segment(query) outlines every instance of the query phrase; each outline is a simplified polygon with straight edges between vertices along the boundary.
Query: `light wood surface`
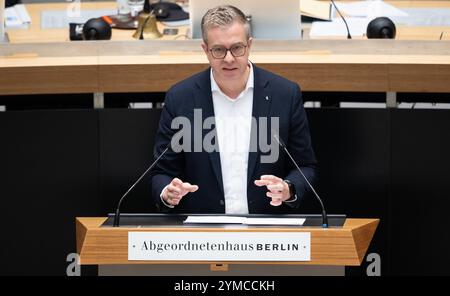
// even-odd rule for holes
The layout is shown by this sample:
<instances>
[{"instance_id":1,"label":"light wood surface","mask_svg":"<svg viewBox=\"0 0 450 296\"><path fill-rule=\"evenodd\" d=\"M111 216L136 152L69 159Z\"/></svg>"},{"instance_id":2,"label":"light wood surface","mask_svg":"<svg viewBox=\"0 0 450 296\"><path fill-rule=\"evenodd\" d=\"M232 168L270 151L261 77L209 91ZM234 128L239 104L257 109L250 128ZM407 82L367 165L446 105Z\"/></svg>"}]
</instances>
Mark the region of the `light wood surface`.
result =
<instances>
[{"instance_id":1,"label":"light wood surface","mask_svg":"<svg viewBox=\"0 0 450 296\"><path fill-rule=\"evenodd\" d=\"M122 227L118 228L106 227L99 227L107 218L76 218L77 238L77 251L80 256L80 264L89 265L118 264L216 264L258 264L258 262L247 262L183 261L128 261L128 231L159 232L166 231L175 233L183 231L204 232L257 232L263 234L269 232L311 232L311 261L303 262L264 262L264 264L285 264L353 266L360 265L364 257L379 222L379 219L347 219L345 225L341 228L330 228L326 229L315 227L294 228L290 227L268 228L261 227L237 228L179 228L175 226L167 226L136 228L130 228Z\"/></svg>"},{"instance_id":2,"label":"light wood surface","mask_svg":"<svg viewBox=\"0 0 450 296\"><path fill-rule=\"evenodd\" d=\"M99 92L165 92L174 84L208 67L208 62L201 49L199 41L188 40L182 41L144 41L139 42L129 41L97 41L72 43L10 44L0 45L0 70L4 79L0 79L0 94L92 93ZM444 82L450 81L450 43L446 41L357 40L259 41L255 40L249 60L261 67L274 72L300 84L303 91L349 91L372 92L450 92L450 84Z\"/></svg>"}]
</instances>

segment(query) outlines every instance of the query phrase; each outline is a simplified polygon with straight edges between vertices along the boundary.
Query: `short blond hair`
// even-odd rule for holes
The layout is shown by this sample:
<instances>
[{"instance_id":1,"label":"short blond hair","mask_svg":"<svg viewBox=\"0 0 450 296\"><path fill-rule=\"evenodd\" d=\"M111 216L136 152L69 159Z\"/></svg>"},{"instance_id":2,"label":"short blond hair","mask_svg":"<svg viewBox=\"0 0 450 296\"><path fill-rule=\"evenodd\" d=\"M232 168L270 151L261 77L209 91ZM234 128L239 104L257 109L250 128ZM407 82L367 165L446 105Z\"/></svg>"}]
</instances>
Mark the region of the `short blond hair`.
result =
<instances>
[{"instance_id":1,"label":"short blond hair","mask_svg":"<svg viewBox=\"0 0 450 296\"><path fill-rule=\"evenodd\" d=\"M243 24L246 32L247 39L251 38L251 33L250 24L247 19L245 15L241 10L234 6L230 5L222 5L208 10L203 17L201 22L202 36L203 40L207 45L207 33L208 29L218 27L222 28L227 27L236 22Z\"/></svg>"}]
</instances>

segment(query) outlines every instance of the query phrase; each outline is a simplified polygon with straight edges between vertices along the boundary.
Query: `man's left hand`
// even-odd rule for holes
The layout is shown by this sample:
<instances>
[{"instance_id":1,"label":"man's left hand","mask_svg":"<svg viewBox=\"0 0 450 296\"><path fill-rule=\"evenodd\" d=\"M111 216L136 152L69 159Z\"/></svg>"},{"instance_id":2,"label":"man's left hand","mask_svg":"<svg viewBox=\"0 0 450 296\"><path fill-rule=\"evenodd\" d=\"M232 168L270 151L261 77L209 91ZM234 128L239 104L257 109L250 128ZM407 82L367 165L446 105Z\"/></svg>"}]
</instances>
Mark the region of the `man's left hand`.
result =
<instances>
[{"instance_id":1,"label":"man's left hand","mask_svg":"<svg viewBox=\"0 0 450 296\"><path fill-rule=\"evenodd\" d=\"M288 184L282 179L278 177L271 175L262 175L260 179L254 181L255 185L260 187L263 186L267 186L268 191L265 195L272 199L270 203L273 206L281 206L282 202L287 200L291 197Z\"/></svg>"}]
</instances>

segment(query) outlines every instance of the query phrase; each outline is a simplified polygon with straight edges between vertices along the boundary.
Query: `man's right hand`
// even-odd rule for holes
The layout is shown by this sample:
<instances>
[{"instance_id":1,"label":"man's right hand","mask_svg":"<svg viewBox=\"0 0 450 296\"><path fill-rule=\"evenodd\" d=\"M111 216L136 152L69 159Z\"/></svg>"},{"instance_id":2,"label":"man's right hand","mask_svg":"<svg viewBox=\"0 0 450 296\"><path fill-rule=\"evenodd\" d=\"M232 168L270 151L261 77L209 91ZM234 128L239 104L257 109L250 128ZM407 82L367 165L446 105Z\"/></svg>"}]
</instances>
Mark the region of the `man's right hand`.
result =
<instances>
[{"instance_id":1,"label":"man's right hand","mask_svg":"<svg viewBox=\"0 0 450 296\"><path fill-rule=\"evenodd\" d=\"M174 178L164 191L162 195L163 200L168 204L173 206L178 205L181 200L186 194L190 192L194 192L198 190L198 186L196 185L191 185L190 183L184 182L177 178Z\"/></svg>"}]
</instances>

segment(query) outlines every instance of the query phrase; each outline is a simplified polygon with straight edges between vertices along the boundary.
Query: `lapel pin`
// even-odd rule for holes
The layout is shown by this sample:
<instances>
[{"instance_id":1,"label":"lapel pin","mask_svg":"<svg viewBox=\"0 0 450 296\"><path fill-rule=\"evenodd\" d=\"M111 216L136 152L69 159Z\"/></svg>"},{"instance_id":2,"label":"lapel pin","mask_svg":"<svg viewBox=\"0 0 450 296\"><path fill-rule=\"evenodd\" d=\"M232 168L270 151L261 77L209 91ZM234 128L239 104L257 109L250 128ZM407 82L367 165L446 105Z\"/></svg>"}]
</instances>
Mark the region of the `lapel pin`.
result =
<instances>
[{"instance_id":1,"label":"lapel pin","mask_svg":"<svg viewBox=\"0 0 450 296\"><path fill-rule=\"evenodd\" d=\"M269 99L269 96L265 96L265 98L268 102Z\"/></svg>"}]
</instances>

